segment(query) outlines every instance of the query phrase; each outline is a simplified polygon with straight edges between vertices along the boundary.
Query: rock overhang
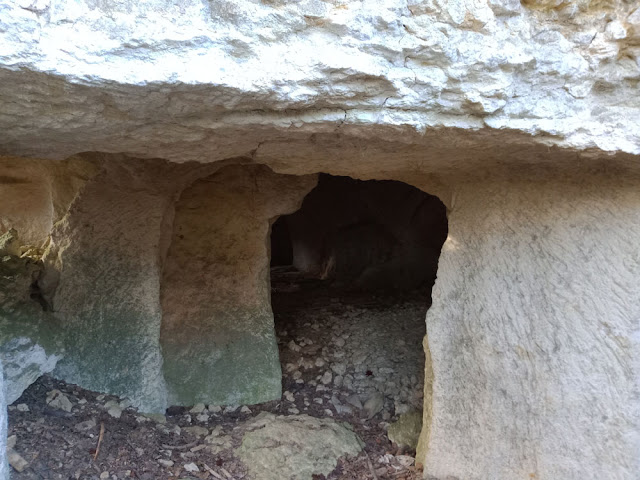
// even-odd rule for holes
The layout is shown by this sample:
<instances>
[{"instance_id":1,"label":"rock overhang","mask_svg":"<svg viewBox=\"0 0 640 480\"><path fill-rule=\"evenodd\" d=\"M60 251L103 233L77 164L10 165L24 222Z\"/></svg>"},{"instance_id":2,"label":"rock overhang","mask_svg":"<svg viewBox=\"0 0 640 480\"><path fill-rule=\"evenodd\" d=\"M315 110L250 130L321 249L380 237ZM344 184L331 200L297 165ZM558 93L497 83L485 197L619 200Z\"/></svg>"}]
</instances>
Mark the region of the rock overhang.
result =
<instances>
[{"instance_id":1,"label":"rock overhang","mask_svg":"<svg viewBox=\"0 0 640 480\"><path fill-rule=\"evenodd\" d=\"M639 101L633 93L640 74L637 63L637 36L640 14L624 1L608 2L604 7L586 1L552 7L548 2L398 2L337 2L309 1L292 3L239 0L213 3L196 1L177 4L159 1L142 4L75 2L55 4L45 1L4 4L3 48L0 52L1 97L2 154L61 159L82 151L118 152L140 157L207 162L253 153L263 143L283 139L335 133L348 140L388 138L423 149L444 131L476 133L480 146L485 140L560 147L575 151L639 154ZM36 127L40 132L37 145L30 134Z\"/></svg>"}]
</instances>

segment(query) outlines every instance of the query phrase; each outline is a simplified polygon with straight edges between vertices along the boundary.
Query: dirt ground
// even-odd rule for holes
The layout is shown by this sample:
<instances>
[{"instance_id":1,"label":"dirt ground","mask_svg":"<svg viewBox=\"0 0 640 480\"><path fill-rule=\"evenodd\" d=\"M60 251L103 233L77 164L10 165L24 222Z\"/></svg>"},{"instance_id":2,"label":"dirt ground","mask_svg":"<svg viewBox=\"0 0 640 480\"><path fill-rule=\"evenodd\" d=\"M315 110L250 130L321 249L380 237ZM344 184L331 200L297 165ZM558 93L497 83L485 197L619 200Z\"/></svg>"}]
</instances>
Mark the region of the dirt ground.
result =
<instances>
[{"instance_id":1,"label":"dirt ground","mask_svg":"<svg viewBox=\"0 0 640 480\"><path fill-rule=\"evenodd\" d=\"M217 479L226 480L248 478L247 469L233 453L242 441L242 423L264 411L280 415L305 414L349 423L366 446L358 457L341 459L333 472L327 476L315 475L313 480L362 479L419 479L422 473L411 464L414 452L390 443L385 430L401 413L421 408L424 359L421 344L429 298L424 292L389 296L376 296L334 291L319 281L306 281L293 273L281 269L272 281L272 298L283 370L283 396L281 400L245 407L175 407L168 408L166 416L145 416L117 397L91 392L46 376L37 381L9 409L9 437L15 436L15 450L28 464L21 473L13 472L13 479ZM50 399L56 389L69 400L66 411Z\"/></svg>"}]
</instances>

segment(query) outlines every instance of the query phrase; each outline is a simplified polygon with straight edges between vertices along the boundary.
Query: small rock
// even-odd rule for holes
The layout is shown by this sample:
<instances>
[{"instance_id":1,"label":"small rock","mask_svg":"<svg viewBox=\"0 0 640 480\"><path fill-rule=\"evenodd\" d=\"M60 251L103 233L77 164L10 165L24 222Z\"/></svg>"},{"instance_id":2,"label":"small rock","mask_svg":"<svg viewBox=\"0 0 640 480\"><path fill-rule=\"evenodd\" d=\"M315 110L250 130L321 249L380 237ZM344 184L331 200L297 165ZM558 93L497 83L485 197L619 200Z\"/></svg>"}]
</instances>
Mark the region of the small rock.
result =
<instances>
[{"instance_id":1,"label":"small rock","mask_svg":"<svg viewBox=\"0 0 640 480\"><path fill-rule=\"evenodd\" d=\"M27 404L21 403L22 404L18 404L16 408L17 408L17 411L22 412L28 412L29 410L29 408Z\"/></svg>"},{"instance_id":2,"label":"small rock","mask_svg":"<svg viewBox=\"0 0 640 480\"><path fill-rule=\"evenodd\" d=\"M111 416L117 419L121 417L122 411L122 409L118 406L113 406L107 410L107 413Z\"/></svg>"},{"instance_id":3,"label":"small rock","mask_svg":"<svg viewBox=\"0 0 640 480\"><path fill-rule=\"evenodd\" d=\"M166 416L162 414L145 414L144 416L157 423L162 424L166 424L167 420L166 421Z\"/></svg>"},{"instance_id":4,"label":"small rock","mask_svg":"<svg viewBox=\"0 0 640 480\"><path fill-rule=\"evenodd\" d=\"M327 416L332 417L333 417L333 412L329 409L325 409L324 412Z\"/></svg>"},{"instance_id":5,"label":"small rock","mask_svg":"<svg viewBox=\"0 0 640 480\"><path fill-rule=\"evenodd\" d=\"M205 423L209 421L209 415L206 413L201 413L197 415L196 418L197 421Z\"/></svg>"},{"instance_id":6,"label":"small rock","mask_svg":"<svg viewBox=\"0 0 640 480\"><path fill-rule=\"evenodd\" d=\"M202 403L198 403L189 410L190 413L198 414L203 412L204 410L205 412L206 406Z\"/></svg>"},{"instance_id":7,"label":"small rock","mask_svg":"<svg viewBox=\"0 0 640 480\"><path fill-rule=\"evenodd\" d=\"M252 412L248 406L242 406L241 411L240 409L241 413L249 414L252 413Z\"/></svg>"},{"instance_id":8,"label":"small rock","mask_svg":"<svg viewBox=\"0 0 640 480\"><path fill-rule=\"evenodd\" d=\"M220 406L216 405L209 405L208 410L212 413L218 413L222 412L222 408Z\"/></svg>"},{"instance_id":9,"label":"small rock","mask_svg":"<svg viewBox=\"0 0 640 480\"><path fill-rule=\"evenodd\" d=\"M321 378L321 383L324 383L322 384L327 385L331 383L333 377L331 371L326 371Z\"/></svg>"},{"instance_id":10,"label":"small rock","mask_svg":"<svg viewBox=\"0 0 640 480\"><path fill-rule=\"evenodd\" d=\"M293 407L291 408L289 408L288 411L290 413L296 415L300 413L298 409Z\"/></svg>"},{"instance_id":11,"label":"small rock","mask_svg":"<svg viewBox=\"0 0 640 480\"><path fill-rule=\"evenodd\" d=\"M343 377L340 375L336 375L338 376L334 377L333 382L334 386L338 387L338 388L342 386L343 382Z\"/></svg>"},{"instance_id":12,"label":"small rock","mask_svg":"<svg viewBox=\"0 0 640 480\"><path fill-rule=\"evenodd\" d=\"M46 402L50 407L62 410L67 412L71 412L72 408L72 404L68 397L59 390L55 389L47 393Z\"/></svg>"},{"instance_id":13,"label":"small rock","mask_svg":"<svg viewBox=\"0 0 640 480\"><path fill-rule=\"evenodd\" d=\"M85 405L87 402L88 401L84 398L83 398L78 401L79 406L80 405Z\"/></svg>"},{"instance_id":14,"label":"small rock","mask_svg":"<svg viewBox=\"0 0 640 480\"><path fill-rule=\"evenodd\" d=\"M346 342L345 341L343 338L337 338L334 342L334 344L338 347L344 347Z\"/></svg>"},{"instance_id":15,"label":"small rock","mask_svg":"<svg viewBox=\"0 0 640 480\"><path fill-rule=\"evenodd\" d=\"M404 467L407 468L411 466L415 463L415 458L412 457L407 455L397 455L395 458L398 463Z\"/></svg>"},{"instance_id":16,"label":"small rock","mask_svg":"<svg viewBox=\"0 0 640 480\"><path fill-rule=\"evenodd\" d=\"M199 472L200 470L196 464L194 463L188 463L183 466L184 470L188 472Z\"/></svg>"},{"instance_id":17,"label":"small rock","mask_svg":"<svg viewBox=\"0 0 640 480\"><path fill-rule=\"evenodd\" d=\"M232 413L238 410L239 407L237 406L227 406L224 410L224 412L225 414Z\"/></svg>"},{"instance_id":18,"label":"small rock","mask_svg":"<svg viewBox=\"0 0 640 480\"><path fill-rule=\"evenodd\" d=\"M159 458L158 462L160 465L169 468L167 467L172 467L174 464L174 462L170 460L160 459Z\"/></svg>"},{"instance_id":19,"label":"small rock","mask_svg":"<svg viewBox=\"0 0 640 480\"><path fill-rule=\"evenodd\" d=\"M14 449L16 445L17 441L17 437L16 435L12 435L7 438L6 447L8 449Z\"/></svg>"},{"instance_id":20,"label":"small rock","mask_svg":"<svg viewBox=\"0 0 640 480\"><path fill-rule=\"evenodd\" d=\"M285 391L284 394L283 394L286 400L292 403L295 401L295 397L294 396L291 392L287 391Z\"/></svg>"},{"instance_id":21,"label":"small rock","mask_svg":"<svg viewBox=\"0 0 640 480\"><path fill-rule=\"evenodd\" d=\"M376 392L368 398L364 405L364 410L366 414L368 419L372 418L382 410L384 402L384 397L380 392Z\"/></svg>"},{"instance_id":22,"label":"small rock","mask_svg":"<svg viewBox=\"0 0 640 480\"><path fill-rule=\"evenodd\" d=\"M334 372L338 375L344 375L346 372L346 367L344 363L336 363L331 365L331 367L333 371Z\"/></svg>"},{"instance_id":23,"label":"small rock","mask_svg":"<svg viewBox=\"0 0 640 480\"><path fill-rule=\"evenodd\" d=\"M323 403L323 399L321 398L315 398L313 399L314 403L322 405Z\"/></svg>"},{"instance_id":24,"label":"small rock","mask_svg":"<svg viewBox=\"0 0 640 480\"><path fill-rule=\"evenodd\" d=\"M318 358L315 360L315 364L317 367L321 367L325 365L325 363L323 359L322 358Z\"/></svg>"},{"instance_id":25,"label":"small rock","mask_svg":"<svg viewBox=\"0 0 640 480\"><path fill-rule=\"evenodd\" d=\"M360 399L356 394L349 396L346 401L351 405L358 409L362 409L364 407L363 406Z\"/></svg>"},{"instance_id":26,"label":"small rock","mask_svg":"<svg viewBox=\"0 0 640 480\"><path fill-rule=\"evenodd\" d=\"M300 347L300 346L296 344L294 340L291 340L288 344L288 348L293 351L295 352L299 352L301 348Z\"/></svg>"},{"instance_id":27,"label":"small rock","mask_svg":"<svg viewBox=\"0 0 640 480\"><path fill-rule=\"evenodd\" d=\"M401 415L397 421L389 426L387 433L390 440L401 447L407 447L415 449L417 446L422 427L422 412L418 411L413 411L402 415Z\"/></svg>"},{"instance_id":28,"label":"small rock","mask_svg":"<svg viewBox=\"0 0 640 480\"><path fill-rule=\"evenodd\" d=\"M108 479L109 477L109 472L107 471L105 471L101 473L99 478L102 479Z\"/></svg>"}]
</instances>

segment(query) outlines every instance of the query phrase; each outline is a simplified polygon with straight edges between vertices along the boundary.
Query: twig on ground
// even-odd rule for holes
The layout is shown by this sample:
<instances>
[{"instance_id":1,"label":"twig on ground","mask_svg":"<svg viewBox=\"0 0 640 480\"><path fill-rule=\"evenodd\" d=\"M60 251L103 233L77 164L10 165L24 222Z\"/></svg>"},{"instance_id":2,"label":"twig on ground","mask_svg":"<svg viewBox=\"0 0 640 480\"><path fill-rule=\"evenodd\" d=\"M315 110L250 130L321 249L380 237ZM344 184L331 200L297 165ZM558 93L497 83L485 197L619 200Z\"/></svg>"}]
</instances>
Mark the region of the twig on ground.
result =
<instances>
[{"instance_id":1,"label":"twig on ground","mask_svg":"<svg viewBox=\"0 0 640 480\"><path fill-rule=\"evenodd\" d=\"M166 444L161 444L162 448L170 450L183 450L188 449L194 446L199 442L197 440L187 444L174 446Z\"/></svg>"},{"instance_id":2,"label":"twig on ground","mask_svg":"<svg viewBox=\"0 0 640 480\"><path fill-rule=\"evenodd\" d=\"M94 461L96 460L99 453L104 434L105 429L104 426L104 422L101 422L100 430L99 435L98 441L95 453L93 457Z\"/></svg>"},{"instance_id":3,"label":"twig on ground","mask_svg":"<svg viewBox=\"0 0 640 480\"><path fill-rule=\"evenodd\" d=\"M224 478L216 472L210 467L206 464L204 464L204 466L205 470L206 470L217 479L220 480L224 480Z\"/></svg>"}]
</instances>

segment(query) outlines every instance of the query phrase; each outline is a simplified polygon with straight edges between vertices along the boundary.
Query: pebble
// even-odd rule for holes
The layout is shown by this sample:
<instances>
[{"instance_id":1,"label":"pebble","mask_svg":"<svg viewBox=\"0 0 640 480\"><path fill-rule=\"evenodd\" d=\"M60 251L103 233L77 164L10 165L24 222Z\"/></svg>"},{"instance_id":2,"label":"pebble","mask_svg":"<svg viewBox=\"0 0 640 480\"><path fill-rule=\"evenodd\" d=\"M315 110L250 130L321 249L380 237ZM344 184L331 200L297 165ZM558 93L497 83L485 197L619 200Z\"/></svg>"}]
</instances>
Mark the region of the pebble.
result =
<instances>
[{"instance_id":1,"label":"pebble","mask_svg":"<svg viewBox=\"0 0 640 480\"><path fill-rule=\"evenodd\" d=\"M205 423L209 421L209 415L206 413L201 413L197 415L196 418L197 421Z\"/></svg>"},{"instance_id":2,"label":"pebble","mask_svg":"<svg viewBox=\"0 0 640 480\"><path fill-rule=\"evenodd\" d=\"M321 383L324 383L322 384L327 385L331 383L333 377L331 371L326 371L321 378Z\"/></svg>"},{"instance_id":3,"label":"pebble","mask_svg":"<svg viewBox=\"0 0 640 480\"><path fill-rule=\"evenodd\" d=\"M299 414L299 410L296 408L293 407L288 409L288 412L295 415L295 414Z\"/></svg>"},{"instance_id":4,"label":"pebble","mask_svg":"<svg viewBox=\"0 0 640 480\"><path fill-rule=\"evenodd\" d=\"M199 403L195 405L188 411L191 413L198 414L203 412L206 410L206 406L202 403Z\"/></svg>"},{"instance_id":5,"label":"pebble","mask_svg":"<svg viewBox=\"0 0 640 480\"><path fill-rule=\"evenodd\" d=\"M331 366L331 368L335 374L340 375L344 375L346 372L346 365L343 363L336 363Z\"/></svg>"},{"instance_id":6,"label":"pebble","mask_svg":"<svg viewBox=\"0 0 640 480\"><path fill-rule=\"evenodd\" d=\"M293 403L295 401L295 397L294 396L291 392L287 391L285 391L284 394L285 399L288 401Z\"/></svg>"},{"instance_id":7,"label":"pebble","mask_svg":"<svg viewBox=\"0 0 640 480\"><path fill-rule=\"evenodd\" d=\"M212 413L218 413L222 412L222 410L221 406L215 405L209 405L208 410Z\"/></svg>"},{"instance_id":8,"label":"pebble","mask_svg":"<svg viewBox=\"0 0 640 480\"><path fill-rule=\"evenodd\" d=\"M169 468L167 467L172 467L174 464L175 463L171 460L159 459L158 462L160 465Z\"/></svg>"},{"instance_id":9,"label":"pebble","mask_svg":"<svg viewBox=\"0 0 640 480\"><path fill-rule=\"evenodd\" d=\"M404 467L408 467L412 466L415 462L415 458L407 455L397 455L395 458L398 463Z\"/></svg>"},{"instance_id":10,"label":"pebble","mask_svg":"<svg viewBox=\"0 0 640 480\"><path fill-rule=\"evenodd\" d=\"M187 463L189 464L185 464L183 467L185 471L193 473L194 472L199 472L200 470L198 466L194 463Z\"/></svg>"},{"instance_id":11,"label":"pebble","mask_svg":"<svg viewBox=\"0 0 640 480\"><path fill-rule=\"evenodd\" d=\"M384 397L380 392L375 392L368 398L364 405L364 410L366 414L368 419L372 418L382 410L384 403Z\"/></svg>"},{"instance_id":12,"label":"pebble","mask_svg":"<svg viewBox=\"0 0 640 480\"><path fill-rule=\"evenodd\" d=\"M346 342L345 341L343 338L337 338L334 342L334 344L338 347L344 347Z\"/></svg>"},{"instance_id":13,"label":"pebble","mask_svg":"<svg viewBox=\"0 0 640 480\"><path fill-rule=\"evenodd\" d=\"M105 471L100 474L100 479L108 479L109 477L109 472L107 471Z\"/></svg>"},{"instance_id":14,"label":"pebble","mask_svg":"<svg viewBox=\"0 0 640 480\"><path fill-rule=\"evenodd\" d=\"M23 457L12 449L8 449L6 454L7 456L7 460L9 464L13 468L19 473L25 470L29 464Z\"/></svg>"},{"instance_id":15,"label":"pebble","mask_svg":"<svg viewBox=\"0 0 640 480\"><path fill-rule=\"evenodd\" d=\"M144 416L153 421L160 424L166 424L167 421L165 415L161 414L145 414Z\"/></svg>"},{"instance_id":16,"label":"pebble","mask_svg":"<svg viewBox=\"0 0 640 480\"><path fill-rule=\"evenodd\" d=\"M72 404L66 395L59 390L55 389L47 393L46 402L50 407L62 410L67 412L71 412L72 408Z\"/></svg>"},{"instance_id":17,"label":"pebble","mask_svg":"<svg viewBox=\"0 0 640 480\"><path fill-rule=\"evenodd\" d=\"M250 414L252 413L251 409L247 406L242 406L241 410L241 413Z\"/></svg>"},{"instance_id":18,"label":"pebble","mask_svg":"<svg viewBox=\"0 0 640 480\"><path fill-rule=\"evenodd\" d=\"M22 412L28 412L29 410L29 408L27 404L21 403L22 404L18 404L16 408L17 408L17 411Z\"/></svg>"},{"instance_id":19,"label":"pebble","mask_svg":"<svg viewBox=\"0 0 640 480\"><path fill-rule=\"evenodd\" d=\"M225 415L226 414L228 413L232 413L238 410L239 406L235 406L229 405L231 406L227 406L224 410Z\"/></svg>"},{"instance_id":20,"label":"pebble","mask_svg":"<svg viewBox=\"0 0 640 480\"><path fill-rule=\"evenodd\" d=\"M315 361L315 366L318 367L323 367L325 364L324 360L321 358L317 358Z\"/></svg>"},{"instance_id":21,"label":"pebble","mask_svg":"<svg viewBox=\"0 0 640 480\"><path fill-rule=\"evenodd\" d=\"M295 352L299 352L300 350L300 346L296 344L297 343L293 340L291 340L288 344L288 348L293 351Z\"/></svg>"}]
</instances>

